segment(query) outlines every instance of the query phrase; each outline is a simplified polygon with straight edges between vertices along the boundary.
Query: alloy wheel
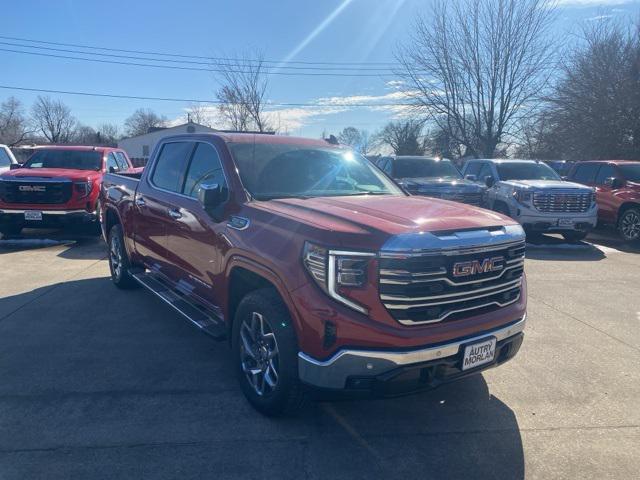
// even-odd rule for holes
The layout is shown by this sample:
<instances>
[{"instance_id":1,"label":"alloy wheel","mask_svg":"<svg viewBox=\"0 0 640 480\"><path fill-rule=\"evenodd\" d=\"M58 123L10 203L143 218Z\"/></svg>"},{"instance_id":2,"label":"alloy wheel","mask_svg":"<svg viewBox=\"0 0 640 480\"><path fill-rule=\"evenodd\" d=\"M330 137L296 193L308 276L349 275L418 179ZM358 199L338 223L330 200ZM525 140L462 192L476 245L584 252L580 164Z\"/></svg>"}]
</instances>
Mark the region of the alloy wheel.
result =
<instances>
[{"instance_id":1,"label":"alloy wheel","mask_svg":"<svg viewBox=\"0 0 640 480\"><path fill-rule=\"evenodd\" d=\"M637 211L632 210L625 213L621 220L621 229L622 233L626 239L630 240L634 240L640 238L640 216Z\"/></svg>"},{"instance_id":2,"label":"alloy wheel","mask_svg":"<svg viewBox=\"0 0 640 480\"><path fill-rule=\"evenodd\" d=\"M279 376L279 355L277 342L270 324L259 312L252 312L250 319L244 319L240 329L240 359L243 371L250 385L259 396L264 396L274 391L277 385Z\"/></svg>"},{"instance_id":3,"label":"alloy wheel","mask_svg":"<svg viewBox=\"0 0 640 480\"><path fill-rule=\"evenodd\" d=\"M114 276L118 279L121 277L122 269L122 250L119 239L115 236L111 239L110 252L110 262L112 271Z\"/></svg>"}]
</instances>

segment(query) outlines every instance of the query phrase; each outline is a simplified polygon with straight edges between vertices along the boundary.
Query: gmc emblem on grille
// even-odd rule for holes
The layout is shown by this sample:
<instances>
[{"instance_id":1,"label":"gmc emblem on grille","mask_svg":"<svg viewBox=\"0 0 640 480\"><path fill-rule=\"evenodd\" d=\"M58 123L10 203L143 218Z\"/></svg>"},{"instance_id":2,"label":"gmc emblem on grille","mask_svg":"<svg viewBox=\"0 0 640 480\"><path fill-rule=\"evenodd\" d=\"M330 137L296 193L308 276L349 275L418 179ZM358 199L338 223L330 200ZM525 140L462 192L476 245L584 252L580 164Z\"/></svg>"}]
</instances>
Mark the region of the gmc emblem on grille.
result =
<instances>
[{"instance_id":1,"label":"gmc emblem on grille","mask_svg":"<svg viewBox=\"0 0 640 480\"><path fill-rule=\"evenodd\" d=\"M500 256L499 257L487 258L480 260L475 260L455 263L453 266L453 277L462 277L485 273L493 272L502 270L504 267L504 257Z\"/></svg>"},{"instance_id":2,"label":"gmc emblem on grille","mask_svg":"<svg viewBox=\"0 0 640 480\"><path fill-rule=\"evenodd\" d=\"M45 192L47 187L43 186L22 185L21 185L19 186L18 187L19 191L24 192Z\"/></svg>"}]
</instances>

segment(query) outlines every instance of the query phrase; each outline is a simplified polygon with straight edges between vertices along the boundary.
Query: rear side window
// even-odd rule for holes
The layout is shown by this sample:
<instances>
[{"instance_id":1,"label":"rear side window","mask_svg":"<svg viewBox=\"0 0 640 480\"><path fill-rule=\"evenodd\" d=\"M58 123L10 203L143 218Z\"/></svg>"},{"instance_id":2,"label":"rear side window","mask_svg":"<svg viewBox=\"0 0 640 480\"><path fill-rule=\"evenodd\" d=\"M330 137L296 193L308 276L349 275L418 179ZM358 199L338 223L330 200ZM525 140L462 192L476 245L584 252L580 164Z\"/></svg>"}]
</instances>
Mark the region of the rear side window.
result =
<instances>
[{"instance_id":1,"label":"rear side window","mask_svg":"<svg viewBox=\"0 0 640 480\"><path fill-rule=\"evenodd\" d=\"M197 199L198 192L202 184L219 184L225 191L227 187L220 158L216 149L208 143L198 143L190 165L184 185L183 194Z\"/></svg>"},{"instance_id":2,"label":"rear side window","mask_svg":"<svg viewBox=\"0 0 640 480\"><path fill-rule=\"evenodd\" d=\"M600 164L596 163L586 163L577 166L572 178L575 182L586 184L590 184L594 183L595 177Z\"/></svg>"},{"instance_id":3,"label":"rear side window","mask_svg":"<svg viewBox=\"0 0 640 480\"><path fill-rule=\"evenodd\" d=\"M597 174L595 183L598 185L604 185L606 179L611 177L615 177L617 176L615 167L608 164L604 164L600 169Z\"/></svg>"},{"instance_id":4,"label":"rear side window","mask_svg":"<svg viewBox=\"0 0 640 480\"><path fill-rule=\"evenodd\" d=\"M180 193L183 179L186 170L189 157L193 148L193 143L189 142L176 142L174 143L168 143L163 146L156 163L152 177L152 182L156 187L173 192Z\"/></svg>"}]
</instances>

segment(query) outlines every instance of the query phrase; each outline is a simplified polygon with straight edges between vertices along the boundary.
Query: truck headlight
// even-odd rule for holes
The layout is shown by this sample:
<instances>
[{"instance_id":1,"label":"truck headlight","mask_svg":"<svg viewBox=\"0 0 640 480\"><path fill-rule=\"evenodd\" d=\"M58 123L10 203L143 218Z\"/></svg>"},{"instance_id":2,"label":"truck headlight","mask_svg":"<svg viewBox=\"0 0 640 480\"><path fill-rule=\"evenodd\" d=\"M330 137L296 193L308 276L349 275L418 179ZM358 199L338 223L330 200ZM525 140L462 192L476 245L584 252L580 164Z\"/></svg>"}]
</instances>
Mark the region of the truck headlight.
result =
<instances>
[{"instance_id":1,"label":"truck headlight","mask_svg":"<svg viewBox=\"0 0 640 480\"><path fill-rule=\"evenodd\" d=\"M79 195L79 198L84 198L90 195L91 192L93 187L93 182L89 180L90 181L74 182L74 187L76 191Z\"/></svg>"},{"instance_id":2,"label":"truck headlight","mask_svg":"<svg viewBox=\"0 0 640 480\"><path fill-rule=\"evenodd\" d=\"M365 286L367 282L367 273L370 259L376 256L374 253L353 251L333 250L306 242L303 253L303 264L317 285L332 298L345 305L367 315L368 309L346 297L339 292L340 287L349 288L360 288Z\"/></svg>"},{"instance_id":3,"label":"truck headlight","mask_svg":"<svg viewBox=\"0 0 640 480\"><path fill-rule=\"evenodd\" d=\"M530 204L532 200L533 195L531 191L530 191L518 189L513 192L513 196L516 200L518 202L522 204Z\"/></svg>"}]
</instances>

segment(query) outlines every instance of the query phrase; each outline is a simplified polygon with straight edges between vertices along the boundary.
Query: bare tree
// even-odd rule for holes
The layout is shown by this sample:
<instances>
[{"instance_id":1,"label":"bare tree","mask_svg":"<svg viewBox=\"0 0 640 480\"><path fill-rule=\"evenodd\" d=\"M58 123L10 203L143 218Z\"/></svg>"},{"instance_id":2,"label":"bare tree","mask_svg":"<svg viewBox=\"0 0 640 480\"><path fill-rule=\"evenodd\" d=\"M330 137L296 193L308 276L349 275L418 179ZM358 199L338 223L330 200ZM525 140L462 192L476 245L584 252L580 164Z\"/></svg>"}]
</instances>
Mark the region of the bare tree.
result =
<instances>
[{"instance_id":1,"label":"bare tree","mask_svg":"<svg viewBox=\"0 0 640 480\"><path fill-rule=\"evenodd\" d=\"M519 120L526 117L539 106L550 75L554 52L552 39L549 32L553 20L554 2L547 0L461 0L454 2L436 0L429 15L418 17L411 40L399 50L397 57L401 67L398 73L406 83L405 93L412 99L415 110L433 121L474 156L492 157L498 144L511 136Z\"/></svg>"},{"instance_id":2,"label":"bare tree","mask_svg":"<svg viewBox=\"0 0 640 480\"><path fill-rule=\"evenodd\" d=\"M613 158L640 159L640 29L629 29L626 25L608 20L591 22L583 29L582 42L569 52L562 68L562 75L550 98L551 107L542 115L546 128L536 133L536 140L543 145L553 145L562 158L577 160Z\"/></svg>"},{"instance_id":3,"label":"bare tree","mask_svg":"<svg viewBox=\"0 0 640 480\"><path fill-rule=\"evenodd\" d=\"M116 146L118 141L121 137L119 126L114 124L105 123L97 126L97 132L101 139L101 144L111 146Z\"/></svg>"},{"instance_id":4,"label":"bare tree","mask_svg":"<svg viewBox=\"0 0 640 480\"><path fill-rule=\"evenodd\" d=\"M71 140L75 143L81 145L97 145L101 143L100 135L96 131L96 130L89 126L80 124L78 123L73 133Z\"/></svg>"},{"instance_id":5,"label":"bare tree","mask_svg":"<svg viewBox=\"0 0 640 480\"><path fill-rule=\"evenodd\" d=\"M214 65L219 72L218 77L221 86L217 92L217 97L219 104L218 108L221 115L233 130L244 131L255 130L261 132L272 130L268 117L265 112L266 98L268 87L267 69L264 62L262 53L245 52L237 55L238 59L231 63L222 60Z\"/></svg>"},{"instance_id":6,"label":"bare tree","mask_svg":"<svg viewBox=\"0 0 640 480\"><path fill-rule=\"evenodd\" d=\"M201 103L192 103L186 110L187 121L188 121L212 128L211 107Z\"/></svg>"},{"instance_id":7,"label":"bare tree","mask_svg":"<svg viewBox=\"0 0 640 480\"><path fill-rule=\"evenodd\" d=\"M397 121L388 123L382 130L375 135L376 143L380 146L387 146L391 148L396 155L422 155L424 152L424 146L422 138L422 134L423 122L416 120L407 120L405 121Z\"/></svg>"},{"instance_id":8,"label":"bare tree","mask_svg":"<svg viewBox=\"0 0 640 480\"><path fill-rule=\"evenodd\" d=\"M0 143L12 146L16 145L25 140L32 132L29 128L21 102L14 97L10 97L0 104Z\"/></svg>"},{"instance_id":9,"label":"bare tree","mask_svg":"<svg viewBox=\"0 0 640 480\"><path fill-rule=\"evenodd\" d=\"M151 109L146 109L142 108L137 110L129 117L125 121L126 134L131 137L141 135L148 133L150 129L155 128L165 127L167 123L166 117L159 115Z\"/></svg>"},{"instance_id":10,"label":"bare tree","mask_svg":"<svg viewBox=\"0 0 640 480\"><path fill-rule=\"evenodd\" d=\"M47 97L38 96L32 108L32 119L35 126L50 143L68 143L72 138L76 121L72 115L70 109L63 102Z\"/></svg>"}]
</instances>

